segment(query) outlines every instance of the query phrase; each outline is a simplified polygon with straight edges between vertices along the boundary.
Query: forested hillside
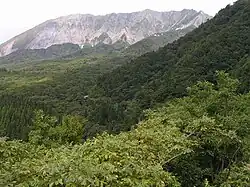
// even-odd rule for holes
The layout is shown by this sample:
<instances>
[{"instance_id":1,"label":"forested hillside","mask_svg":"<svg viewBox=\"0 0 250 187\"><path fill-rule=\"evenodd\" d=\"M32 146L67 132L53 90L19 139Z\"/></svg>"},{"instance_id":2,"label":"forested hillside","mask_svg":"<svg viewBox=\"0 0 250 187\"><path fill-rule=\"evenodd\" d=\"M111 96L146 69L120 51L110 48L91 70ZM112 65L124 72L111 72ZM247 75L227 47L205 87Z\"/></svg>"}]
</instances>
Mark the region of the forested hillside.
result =
<instances>
[{"instance_id":1,"label":"forested hillside","mask_svg":"<svg viewBox=\"0 0 250 187\"><path fill-rule=\"evenodd\" d=\"M215 187L248 187L250 183L250 48L250 0L239 0L233 5L229 5L218 13L215 17L183 37L154 52L150 52L136 58L132 54L123 56L112 47L103 45L98 48L79 51L55 60L31 61L23 61L0 64L0 186L49 186L53 187L74 186L127 186Z\"/></svg>"},{"instance_id":2,"label":"forested hillside","mask_svg":"<svg viewBox=\"0 0 250 187\"><path fill-rule=\"evenodd\" d=\"M5 186L11 185L16 186L129 186L181 186L185 187L202 186L245 187L249 186L250 180L249 156L250 150L250 119L249 115L250 109L250 94L237 94L238 81L231 78L223 72L217 72L218 77L216 83L200 82L188 89L188 97L171 101L155 111L147 111L147 118L130 132L125 132L115 136L104 134L82 144L77 143L81 141L82 129L85 123L77 118L73 117L65 117L61 125L55 125L56 118L44 115L41 111L37 112L33 129L29 135L29 142L24 142L0 140L0 165L0 185Z\"/></svg>"},{"instance_id":3,"label":"forested hillside","mask_svg":"<svg viewBox=\"0 0 250 187\"><path fill-rule=\"evenodd\" d=\"M247 68L243 61L240 65L241 60L246 60L249 55L250 49L250 6L249 1L239 1L233 6L228 6L217 14L214 18L180 39L162 48L158 51L145 54L130 63L107 74L101 77L98 84L105 92L105 95L111 97L117 101L128 100L135 100L145 107L149 107L158 102L171 98L183 96L186 93L185 88L198 80L209 80L214 81L215 70L225 70L234 73L240 68ZM246 90L250 89L246 86Z\"/></svg>"},{"instance_id":4,"label":"forested hillside","mask_svg":"<svg viewBox=\"0 0 250 187\"><path fill-rule=\"evenodd\" d=\"M186 95L186 87L196 83L199 80L208 80L214 82L215 70L225 70L242 82L240 89L241 92L249 92L249 63L250 39L249 35L250 31L250 8L249 1L240 0L232 6L228 6L217 14L214 18L180 39L156 51L145 54L131 61L131 57L127 56L111 55L110 57L105 54L89 57L80 57L74 60L61 60L42 63L25 63L18 65L18 71L2 71L2 80L3 94L11 92L12 95L21 96L25 100L29 99L49 108L47 111L54 111L53 114L64 115L79 115L89 119L84 128L84 139L94 136L98 133L105 131L112 133L116 133L129 130L137 123L144 118L143 111L148 108L156 107L162 103L176 97L181 97ZM11 118L9 114L1 117L3 122ZM1 130L2 135L7 135L6 130ZM13 122L13 124L18 124L18 122ZM2 101L4 104L9 102Z\"/></svg>"},{"instance_id":5,"label":"forested hillside","mask_svg":"<svg viewBox=\"0 0 250 187\"><path fill-rule=\"evenodd\" d=\"M161 33L157 33L142 40L132 45L127 47L123 52L125 54L133 55L137 56L142 55L148 52L155 51L157 51L159 48L164 46L168 44L169 43L171 43L176 40L195 29L194 25L186 28L177 30L171 30L167 32Z\"/></svg>"},{"instance_id":6,"label":"forested hillside","mask_svg":"<svg viewBox=\"0 0 250 187\"><path fill-rule=\"evenodd\" d=\"M78 45L67 43L59 45L53 45L46 49L24 49L16 51L6 56L0 58L0 64L4 64L14 62L16 63L28 61L36 61L40 60L53 59L68 55L75 52L80 50L80 48Z\"/></svg>"},{"instance_id":7,"label":"forested hillside","mask_svg":"<svg viewBox=\"0 0 250 187\"><path fill-rule=\"evenodd\" d=\"M3 67L0 71L0 80L1 88L0 93L1 97L0 104L1 102L0 109L3 115L0 115L0 121L2 121L0 128L0 136L7 136L11 138L27 139L27 132L29 132L32 124L35 109L42 109L48 114L55 115L59 118L64 115L70 114L75 115L80 115L84 117L90 116L87 114L95 115L95 109L95 104L99 101L92 100L88 100L88 93L92 92L97 94L98 93L93 86L96 82L98 76L103 73L111 70L122 64L130 58L122 57L108 57L102 56L100 57L88 57L71 60L33 62L31 63L19 63L15 66L16 70L9 70ZM20 125L22 128L26 133L20 132ZM91 108L85 104L88 102L92 106Z\"/></svg>"},{"instance_id":8,"label":"forested hillside","mask_svg":"<svg viewBox=\"0 0 250 187\"><path fill-rule=\"evenodd\" d=\"M249 1L239 1L233 6L228 6L222 10L212 19L202 25L197 29L176 41L162 48L158 51L145 54L129 63L111 72L100 77L97 86L102 89L105 96L110 98L115 103L125 103L125 101L131 102L141 110L152 107L170 99L186 95L186 87L191 85L200 80L208 80L214 82L215 70L225 70L241 80L242 82L241 91L249 91L250 86L248 78L249 73L250 31L250 6ZM138 119L134 118L135 122Z\"/></svg>"}]
</instances>

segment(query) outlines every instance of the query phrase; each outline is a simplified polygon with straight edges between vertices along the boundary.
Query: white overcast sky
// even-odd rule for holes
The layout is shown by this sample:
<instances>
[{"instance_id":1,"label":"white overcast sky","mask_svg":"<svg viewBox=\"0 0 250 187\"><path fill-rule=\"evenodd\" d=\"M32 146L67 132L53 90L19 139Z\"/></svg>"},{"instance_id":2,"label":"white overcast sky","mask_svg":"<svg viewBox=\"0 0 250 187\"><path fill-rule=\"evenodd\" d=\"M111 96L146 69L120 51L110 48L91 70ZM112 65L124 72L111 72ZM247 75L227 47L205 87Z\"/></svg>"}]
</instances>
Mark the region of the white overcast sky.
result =
<instances>
[{"instance_id":1,"label":"white overcast sky","mask_svg":"<svg viewBox=\"0 0 250 187\"><path fill-rule=\"evenodd\" d=\"M213 16L222 8L223 8L228 4L235 2L235 0L121 0L53 0L1 0L0 11L0 43L2 43L8 39L29 29L47 20L66 15L79 13L84 14L88 13L96 15L100 15L110 13L127 12L131 12L138 11L146 9L150 9L158 11L181 10L185 8L189 9L202 10L207 13Z\"/></svg>"}]
</instances>

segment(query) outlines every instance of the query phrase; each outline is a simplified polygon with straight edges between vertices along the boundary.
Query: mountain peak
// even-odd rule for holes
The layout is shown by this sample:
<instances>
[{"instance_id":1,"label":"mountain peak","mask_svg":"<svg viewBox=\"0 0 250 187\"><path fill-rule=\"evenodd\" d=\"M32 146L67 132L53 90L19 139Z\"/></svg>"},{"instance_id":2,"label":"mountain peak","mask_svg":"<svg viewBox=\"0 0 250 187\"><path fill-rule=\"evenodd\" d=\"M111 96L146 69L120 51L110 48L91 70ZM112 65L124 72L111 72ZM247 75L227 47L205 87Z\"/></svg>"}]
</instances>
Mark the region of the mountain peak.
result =
<instances>
[{"instance_id":1,"label":"mountain peak","mask_svg":"<svg viewBox=\"0 0 250 187\"><path fill-rule=\"evenodd\" d=\"M150 9L146 9L141 12L151 13L156 12L158 12Z\"/></svg>"}]
</instances>

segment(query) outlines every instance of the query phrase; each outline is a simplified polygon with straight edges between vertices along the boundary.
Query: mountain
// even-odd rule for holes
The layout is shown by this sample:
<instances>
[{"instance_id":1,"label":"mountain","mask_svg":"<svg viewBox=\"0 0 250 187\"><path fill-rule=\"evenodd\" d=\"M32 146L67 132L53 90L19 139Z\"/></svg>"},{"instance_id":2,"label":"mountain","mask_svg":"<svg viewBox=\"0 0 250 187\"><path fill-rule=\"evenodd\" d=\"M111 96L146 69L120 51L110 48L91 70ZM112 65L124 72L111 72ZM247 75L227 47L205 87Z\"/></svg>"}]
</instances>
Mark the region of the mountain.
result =
<instances>
[{"instance_id":1,"label":"mountain","mask_svg":"<svg viewBox=\"0 0 250 187\"><path fill-rule=\"evenodd\" d=\"M103 90L105 96L110 97L113 102L118 102L131 101L136 103L143 109L153 107L172 98L180 97L184 96L187 92L186 88L198 81L208 80L214 82L216 70L223 70L231 73L242 82L241 87L241 92L246 92L250 90L249 78L250 46L250 5L249 1L240 0L232 6L228 5L225 9L221 10L215 17L183 37L164 47L155 52L148 53L141 56L129 63L115 70L100 77L98 83L99 88Z\"/></svg>"},{"instance_id":2,"label":"mountain","mask_svg":"<svg viewBox=\"0 0 250 187\"><path fill-rule=\"evenodd\" d=\"M137 186L146 187L150 186L165 187L249 187L250 181L250 47L250 0L239 0L233 6L228 6L217 14L213 19L181 38L155 52L147 53L115 70L100 77L96 85L96 79L105 69L110 70L110 65L118 64L116 60L100 58L103 62L90 64L91 58L77 59L76 63L66 61L38 63L20 71L16 70L0 69L0 126L1 186L52 186L103 186L132 187ZM152 108L143 113L145 108ZM66 70L60 74L61 68ZM79 67L80 62L85 66ZM7 92L2 96L1 91ZM89 138L97 134L96 138ZM15 139L22 139L26 141L19 141Z\"/></svg>"},{"instance_id":3,"label":"mountain","mask_svg":"<svg viewBox=\"0 0 250 187\"><path fill-rule=\"evenodd\" d=\"M65 55L61 58L66 59L73 59L81 57L82 58L88 56L95 56L95 57L103 55L110 55L115 54L119 55L121 50L125 48L125 46L127 45L122 42L116 42L118 43L114 45L106 44L96 44L98 45L91 47L93 46L86 45L84 46L79 50L73 53L66 55Z\"/></svg>"},{"instance_id":4,"label":"mountain","mask_svg":"<svg viewBox=\"0 0 250 187\"><path fill-rule=\"evenodd\" d=\"M121 57L114 59L110 57L97 59L89 58L72 60L73 62L62 61L33 64L31 62L29 68L24 68L24 71L2 70L3 72L0 77L2 81L0 91L7 93L13 91L7 95L5 99L0 99L0 106L3 107L3 114L0 119L5 124L4 128L13 130L8 131L8 137L18 137L19 133L15 134L14 131L20 129L18 120L8 123L12 118L13 111L18 111L9 102L18 100L23 97L38 103L49 108L48 112L54 110L60 114L75 114L83 116L88 119L88 123L85 127L84 134L84 138L91 137L104 131L115 133L128 130L139 121L143 118L143 111L149 108L153 108L171 99L181 97L187 94L186 88L198 81L208 80L214 83L216 70L223 70L229 72L241 81L241 92L246 92L250 90L249 78L250 66L250 49L249 45L250 41L250 8L249 1L238 1L234 6L228 6L219 12L215 17L183 37L154 52L147 53L131 61L129 57L125 59ZM109 49L109 45L106 49L101 47L98 52ZM16 116L17 119L26 119L27 117ZM11 108L7 113L4 111L7 107ZM26 115L21 107L19 112ZM13 99L14 94L19 97ZM63 68L66 71L59 71ZM52 73L51 69L57 73ZM6 129L1 131L5 133ZM36 104L36 107L41 105Z\"/></svg>"},{"instance_id":5,"label":"mountain","mask_svg":"<svg viewBox=\"0 0 250 187\"><path fill-rule=\"evenodd\" d=\"M65 44L59 44L53 45L45 49L24 49L18 50L8 55L4 56L0 58L0 64L15 62L31 61L45 60L58 58L60 57L74 53L80 50L80 49L79 45L75 44L67 43L63 43Z\"/></svg>"},{"instance_id":6,"label":"mountain","mask_svg":"<svg viewBox=\"0 0 250 187\"><path fill-rule=\"evenodd\" d=\"M201 11L199 12L192 10L185 9L181 11L160 12L149 10L145 10L140 12L126 13L120 13L116 14L114 13L102 16L86 15L76 14L78 15L71 15L47 21L0 45L0 56L4 56L18 50L27 49L36 49L47 48L55 44L71 43L81 45L91 44L92 46L100 43L111 44L122 41L133 44L143 39L156 33L166 32L170 30L174 30L183 29L192 26L197 27L211 17Z\"/></svg>"},{"instance_id":7,"label":"mountain","mask_svg":"<svg viewBox=\"0 0 250 187\"><path fill-rule=\"evenodd\" d=\"M147 53L131 61L125 59L128 63L117 68L118 58L114 60L112 56L88 58L61 61L31 62L29 67L17 70L0 68L0 159L1 186L52 186L104 186L131 187L135 186L180 187L249 187L250 181L250 47L250 0L239 0L233 5L228 6L217 14L214 18L188 34L156 51ZM97 44L102 49L106 45ZM99 77L104 71L109 73ZM116 69L111 71L111 67ZM120 133L115 135L110 133Z\"/></svg>"},{"instance_id":8,"label":"mountain","mask_svg":"<svg viewBox=\"0 0 250 187\"><path fill-rule=\"evenodd\" d=\"M194 29L197 28L193 25L183 29L171 30L166 32L160 33L156 33L138 42L127 47L123 52L125 54L133 55L135 56L139 56L145 53L158 50L159 48L164 46L168 44L173 42L181 37L185 36L188 33Z\"/></svg>"}]
</instances>

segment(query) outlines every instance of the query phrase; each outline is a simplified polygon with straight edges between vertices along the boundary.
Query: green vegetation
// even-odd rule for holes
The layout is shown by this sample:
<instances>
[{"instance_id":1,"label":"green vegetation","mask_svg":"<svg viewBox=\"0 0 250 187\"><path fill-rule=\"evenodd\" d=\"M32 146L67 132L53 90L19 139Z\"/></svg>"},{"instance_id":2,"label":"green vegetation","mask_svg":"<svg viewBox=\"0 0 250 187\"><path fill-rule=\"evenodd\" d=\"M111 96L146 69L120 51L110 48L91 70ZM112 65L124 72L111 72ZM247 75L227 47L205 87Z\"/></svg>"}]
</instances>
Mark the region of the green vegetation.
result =
<instances>
[{"instance_id":1,"label":"green vegetation","mask_svg":"<svg viewBox=\"0 0 250 187\"><path fill-rule=\"evenodd\" d=\"M133 62L121 67L110 73L101 77L98 85L104 89L106 95L118 100L124 100L133 99L137 100L144 105L153 105L154 103L161 102L166 99L170 98L183 96L185 93L185 88L199 80L214 80L214 74L216 70L224 70L232 72L237 71L239 67L244 67L237 63L249 56L250 46L249 48L250 39L249 35L250 31L250 6L248 2L240 1L233 6L229 6L217 14L214 18L180 39L160 49L159 51L146 54L134 60Z\"/></svg>"},{"instance_id":2,"label":"green vegetation","mask_svg":"<svg viewBox=\"0 0 250 187\"><path fill-rule=\"evenodd\" d=\"M147 53L131 61L132 57L128 56L120 56L121 54L116 52L106 55L110 46L106 45L101 45L89 51L90 56L84 56L84 50L77 52L75 60L72 56L59 60L36 62L24 62L16 64L12 63L0 66L9 70L1 72L1 81L2 95L10 95L24 98L36 103L36 109L49 108L44 112L53 111L49 114L59 117L65 115L79 115L89 120L84 127L84 140L104 131L111 133L118 133L122 131L128 131L143 118L143 110L156 107L161 104L174 98L187 95L186 87L203 80L215 81L215 74L216 70L225 70L241 81L240 91L244 93L249 92L249 60L250 6L248 2L240 0L232 6L228 6L219 12L215 17L188 34L176 41L160 49L156 52ZM11 117L8 115L0 117L4 121L8 121Z\"/></svg>"},{"instance_id":3,"label":"green vegetation","mask_svg":"<svg viewBox=\"0 0 250 187\"><path fill-rule=\"evenodd\" d=\"M203 186L207 183L211 186L247 186L250 181L249 155L250 143L249 145L250 121L250 94L236 94L238 81L230 78L224 73L220 71L216 85L208 82L200 82L195 86L188 88L189 96L182 99L177 99L154 111L148 111L146 120L140 123L136 129L116 136L105 133L91 140L87 140L84 144L70 145L65 142L78 142L77 132L81 132L82 125L74 118L67 119L62 125L54 127L55 119L38 112L35 122L36 130L30 132L30 143L0 140L1 167L0 172L2 185L29 186L144 186ZM52 145L63 139L65 145L53 147ZM74 134L71 127L72 124L76 124ZM48 148L51 144L52 148Z\"/></svg>"},{"instance_id":4,"label":"green vegetation","mask_svg":"<svg viewBox=\"0 0 250 187\"><path fill-rule=\"evenodd\" d=\"M86 126L87 136L91 136L104 130L111 132L119 132L124 130L128 130L141 119L143 110L149 108L154 107L163 102L176 97L180 97L186 94L185 88L199 80L207 80L214 81L214 72L217 70L226 70L243 82L242 91L249 91L248 76L242 76L241 72L248 73L249 45L249 3L244 1L239 1L233 6L229 6L220 12L211 20L197 29L171 44L170 44L156 52L149 53L141 56L131 62L126 64L131 57L123 57L113 53L109 58L102 54L81 58L74 60L67 59L44 62L24 62L19 64L1 65L6 68L14 66L17 71L11 72L3 72L4 76L2 76L3 82L1 86L12 93L26 97L32 98L47 105L48 104L59 113L81 115L87 118L90 124ZM109 51L102 45L97 47L97 53L102 53L101 50ZM110 71L121 64L124 65L114 71ZM78 56L84 55L81 51Z\"/></svg>"},{"instance_id":5,"label":"green vegetation","mask_svg":"<svg viewBox=\"0 0 250 187\"><path fill-rule=\"evenodd\" d=\"M99 100L89 99L88 95L92 92L91 96L98 93L97 91L93 86L96 82L97 77L103 73L111 70L119 66L129 59L125 57L113 57L101 56L100 58L94 57L88 57L69 60L60 60L24 63L19 63L5 68L13 68L13 70L9 70L2 68L0 75L1 90L0 92L2 96L0 102L1 102L0 109L3 115L0 115L0 122L1 120L0 130L1 136L7 136L11 138L27 139L27 133L20 133L20 126L27 132L31 129L32 120L34 116L34 110L43 109L47 115L48 114L54 115L59 118L64 115L80 115L89 119L93 116L92 118L95 119L95 110L99 110L94 106L98 105L101 106L103 102L108 102L101 98ZM101 131L106 129L96 126L96 128L90 129L90 131L85 130L87 136L96 134L96 131ZM88 129L92 126L93 122L88 124L85 128ZM11 131L7 131L7 129L11 129Z\"/></svg>"},{"instance_id":6,"label":"green vegetation","mask_svg":"<svg viewBox=\"0 0 250 187\"><path fill-rule=\"evenodd\" d=\"M66 44L57 45L53 45L49 47L46 49L29 49L19 50L12 53L0 59L0 64L16 63L30 61L35 61L49 59L53 59L61 57L75 52L81 49L80 48L79 46L75 44L65 43Z\"/></svg>"},{"instance_id":7,"label":"green vegetation","mask_svg":"<svg viewBox=\"0 0 250 187\"><path fill-rule=\"evenodd\" d=\"M156 51L161 47L163 47L169 43L171 43L190 32L194 29L196 29L192 26L189 27L184 29L176 30L171 30L167 32L163 33L158 33L148 37L126 48L123 52L125 54L131 55L138 56L142 55L148 52Z\"/></svg>"},{"instance_id":8,"label":"green vegetation","mask_svg":"<svg viewBox=\"0 0 250 187\"><path fill-rule=\"evenodd\" d=\"M118 55L121 51L126 45L121 42L116 42L116 43L111 45L107 44L105 44L101 43L93 47L89 45L86 45L82 47L82 49L68 55L63 56L63 58L71 58L82 57L93 56L97 57L105 55L109 55L110 56L114 55Z\"/></svg>"},{"instance_id":9,"label":"green vegetation","mask_svg":"<svg viewBox=\"0 0 250 187\"><path fill-rule=\"evenodd\" d=\"M250 68L250 4L248 0L240 0L220 11L213 19L181 38L155 52L149 52L135 59L133 53L125 55L113 46L105 45L84 49L55 60L13 62L0 64L0 138L0 182L0 186L176 186L191 187L195 186L247 187L250 183ZM118 43L116 47L127 45Z\"/></svg>"},{"instance_id":10,"label":"green vegetation","mask_svg":"<svg viewBox=\"0 0 250 187\"><path fill-rule=\"evenodd\" d=\"M29 131L32 126L33 122L32 119L34 115L34 112L38 107L49 113L53 113L49 108L49 107L40 103L33 101L26 97L10 95L4 95L0 97L1 101L0 110L0 135L1 137L5 136L9 137L13 139L20 139L27 140Z\"/></svg>"},{"instance_id":11,"label":"green vegetation","mask_svg":"<svg viewBox=\"0 0 250 187\"><path fill-rule=\"evenodd\" d=\"M72 143L78 143L82 141L82 135L83 131L84 121L81 117L73 116L66 116L61 119L58 120L56 117L46 116L43 111L40 110L35 113L34 123L32 127L32 131L30 131L29 136L29 142L33 143L33 144L50 146L52 145L57 146L61 144Z\"/></svg>"},{"instance_id":12,"label":"green vegetation","mask_svg":"<svg viewBox=\"0 0 250 187\"><path fill-rule=\"evenodd\" d=\"M186 88L200 80L208 80L213 82L215 79L215 74L216 70L224 70L230 73L243 82L241 90L245 92L249 91L250 87L249 80L249 65L250 39L249 35L250 31L250 5L248 1L239 1L233 6L228 6L219 12L215 17L188 34L176 41L160 49L156 52L147 53L139 57L131 62L100 77L97 83L98 87L103 91L105 97L109 97L114 103L135 103L141 110L154 107L164 102L177 97L181 97L187 95ZM136 123L136 118L134 118L132 123ZM123 109L126 111L126 104Z\"/></svg>"}]
</instances>

